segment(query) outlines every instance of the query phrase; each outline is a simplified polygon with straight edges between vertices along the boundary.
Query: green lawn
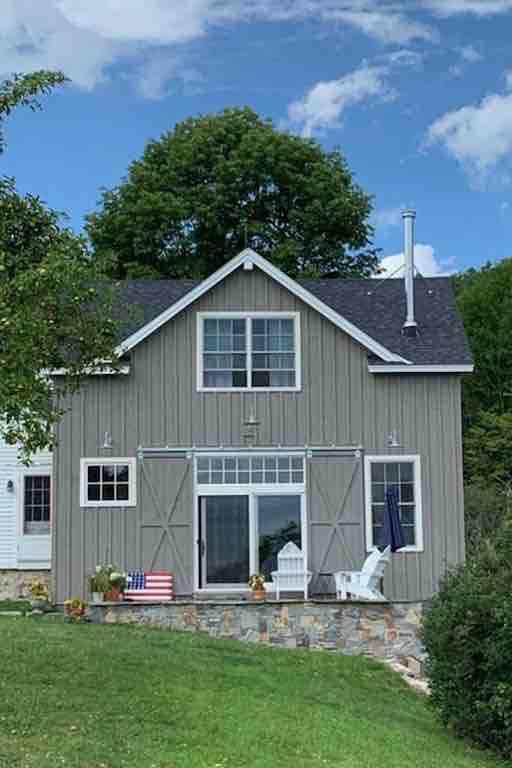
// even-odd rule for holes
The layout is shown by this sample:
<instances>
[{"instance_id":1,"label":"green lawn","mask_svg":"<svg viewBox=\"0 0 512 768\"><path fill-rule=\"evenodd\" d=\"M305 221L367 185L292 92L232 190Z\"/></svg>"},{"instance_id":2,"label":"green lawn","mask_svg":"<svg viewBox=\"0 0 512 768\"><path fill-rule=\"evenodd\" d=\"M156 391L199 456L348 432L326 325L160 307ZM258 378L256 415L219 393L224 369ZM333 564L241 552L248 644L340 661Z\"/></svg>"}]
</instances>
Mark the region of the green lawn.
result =
<instances>
[{"instance_id":1,"label":"green lawn","mask_svg":"<svg viewBox=\"0 0 512 768\"><path fill-rule=\"evenodd\" d=\"M0 768L214 768L468 768L504 765L485 756L452 737L437 724L427 702L381 665L362 659L341 657L324 652L290 651L249 646L234 642L136 627L80 625L65 625L60 619L0 618Z\"/></svg>"}]
</instances>

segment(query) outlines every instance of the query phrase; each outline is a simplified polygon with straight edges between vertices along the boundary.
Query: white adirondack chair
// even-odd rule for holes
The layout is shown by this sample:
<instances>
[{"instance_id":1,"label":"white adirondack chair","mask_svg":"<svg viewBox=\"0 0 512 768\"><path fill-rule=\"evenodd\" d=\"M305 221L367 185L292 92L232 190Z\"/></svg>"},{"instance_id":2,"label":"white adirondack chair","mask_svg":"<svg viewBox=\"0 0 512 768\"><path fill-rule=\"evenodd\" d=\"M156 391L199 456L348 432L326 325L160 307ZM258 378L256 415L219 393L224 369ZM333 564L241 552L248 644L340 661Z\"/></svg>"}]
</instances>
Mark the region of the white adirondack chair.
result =
<instances>
[{"instance_id":1,"label":"white adirondack chair","mask_svg":"<svg viewBox=\"0 0 512 768\"><path fill-rule=\"evenodd\" d=\"M361 571L356 572L352 571L339 571L334 574L335 578L336 586L337 599L343 600L347 600L347 594L350 594L352 599L359 599L371 601L385 601L385 597L380 590L380 579L383 577L386 566L390 560L391 554L391 548L388 546L382 553L377 548L368 556Z\"/></svg>"},{"instance_id":2,"label":"white adirondack chair","mask_svg":"<svg viewBox=\"0 0 512 768\"><path fill-rule=\"evenodd\" d=\"M312 572L307 570L306 566L304 553L299 549L295 543L290 541L281 549L277 556L278 564L278 569L271 574L277 600L280 600L280 591L298 591L303 592L305 601L308 597L308 585L312 576Z\"/></svg>"}]
</instances>

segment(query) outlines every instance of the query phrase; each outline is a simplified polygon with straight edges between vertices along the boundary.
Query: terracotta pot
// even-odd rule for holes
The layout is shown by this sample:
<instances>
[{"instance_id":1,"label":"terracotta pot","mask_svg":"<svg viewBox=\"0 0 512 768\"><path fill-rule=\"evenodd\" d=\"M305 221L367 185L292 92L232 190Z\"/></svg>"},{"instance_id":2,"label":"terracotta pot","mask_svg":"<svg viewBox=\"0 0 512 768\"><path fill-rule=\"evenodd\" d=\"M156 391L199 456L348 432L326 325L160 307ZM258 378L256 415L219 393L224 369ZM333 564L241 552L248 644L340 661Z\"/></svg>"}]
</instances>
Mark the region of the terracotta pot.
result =
<instances>
[{"instance_id":1,"label":"terracotta pot","mask_svg":"<svg viewBox=\"0 0 512 768\"><path fill-rule=\"evenodd\" d=\"M107 590L104 594L104 600L107 602L115 602L121 600L121 590L117 587L112 586L110 590Z\"/></svg>"},{"instance_id":2,"label":"terracotta pot","mask_svg":"<svg viewBox=\"0 0 512 768\"><path fill-rule=\"evenodd\" d=\"M253 596L253 600L257 601L261 601L265 600L266 592L263 588L262 590L253 590L252 594Z\"/></svg>"}]
</instances>

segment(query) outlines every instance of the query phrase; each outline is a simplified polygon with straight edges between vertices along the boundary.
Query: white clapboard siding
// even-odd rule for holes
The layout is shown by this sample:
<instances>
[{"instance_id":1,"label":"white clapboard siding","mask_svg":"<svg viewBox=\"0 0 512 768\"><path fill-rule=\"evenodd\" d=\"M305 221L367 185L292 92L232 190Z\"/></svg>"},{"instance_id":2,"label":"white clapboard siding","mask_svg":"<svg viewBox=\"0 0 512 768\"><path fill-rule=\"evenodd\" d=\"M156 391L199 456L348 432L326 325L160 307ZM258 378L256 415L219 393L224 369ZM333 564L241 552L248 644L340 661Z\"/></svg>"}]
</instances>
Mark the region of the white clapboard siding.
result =
<instances>
[{"instance_id":1,"label":"white clapboard siding","mask_svg":"<svg viewBox=\"0 0 512 768\"><path fill-rule=\"evenodd\" d=\"M16 492L7 492L7 484L10 479L16 487L18 465L16 447L6 445L0 438L0 569L17 568L17 541Z\"/></svg>"},{"instance_id":2,"label":"white clapboard siding","mask_svg":"<svg viewBox=\"0 0 512 768\"><path fill-rule=\"evenodd\" d=\"M22 539L18 518L21 518L21 495L23 484L23 473L25 469L18 459L18 451L16 447L9 446L0 437L0 569L7 569L26 568L31 566L30 557L31 542L28 538ZM50 567L50 537L30 537L35 540L36 552L40 551L41 557L34 558L33 567ZM52 457L50 453L44 452L35 455L31 468L37 475L38 467L45 471L51 468ZM8 492L7 487L9 481L13 482L13 490Z\"/></svg>"}]
</instances>

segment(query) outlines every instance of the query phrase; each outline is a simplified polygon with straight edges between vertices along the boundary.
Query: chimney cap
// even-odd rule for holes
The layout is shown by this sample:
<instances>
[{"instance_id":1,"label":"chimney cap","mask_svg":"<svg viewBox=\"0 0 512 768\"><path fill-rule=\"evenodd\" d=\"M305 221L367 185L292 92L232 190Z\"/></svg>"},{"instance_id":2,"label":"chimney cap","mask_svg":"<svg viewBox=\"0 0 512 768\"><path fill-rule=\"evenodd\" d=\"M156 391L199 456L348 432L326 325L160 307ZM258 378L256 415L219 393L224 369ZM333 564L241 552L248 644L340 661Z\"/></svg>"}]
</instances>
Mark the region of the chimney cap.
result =
<instances>
[{"instance_id":1,"label":"chimney cap","mask_svg":"<svg viewBox=\"0 0 512 768\"><path fill-rule=\"evenodd\" d=\"M407 218L416 218L416 210L411 208L407 208L402 211L402 216L404 219Z\"/></svg>"}]
</instances>

